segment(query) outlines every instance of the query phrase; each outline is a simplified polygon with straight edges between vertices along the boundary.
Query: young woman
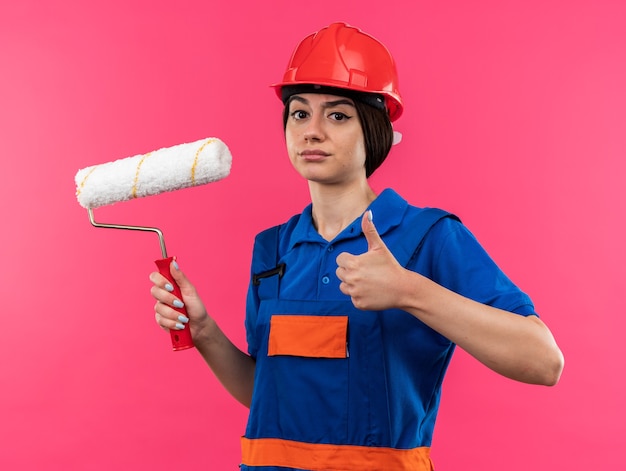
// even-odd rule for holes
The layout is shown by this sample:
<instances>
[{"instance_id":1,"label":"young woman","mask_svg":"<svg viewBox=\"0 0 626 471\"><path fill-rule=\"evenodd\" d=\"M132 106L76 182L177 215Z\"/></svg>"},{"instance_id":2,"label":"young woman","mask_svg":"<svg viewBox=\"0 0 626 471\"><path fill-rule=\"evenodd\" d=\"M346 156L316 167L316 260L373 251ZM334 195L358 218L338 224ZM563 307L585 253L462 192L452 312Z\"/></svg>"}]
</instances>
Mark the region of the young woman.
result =
<instances>
[{"instance_id":1,"label":"young woman","mask_svg":"<svg viewBox=\"0 0 626 471\"><path fill-rule=\"evenodd\" d=\"M556 385L563 366L563 357L550 332L536 314L531 301L499 269L459 220L446 212L413 207L390 188L376 195L367 180L388 155L393 139L391 123L403 113L394 61L384 45L350 25L335 23L304 39L296 48L282 82L274 86L284 105L284 126L288 154L295 169L308 183L312 204L284 224L260 233L255 241L246 316L248 352L242 352L226 338L175 261L171 273L180 286L184 299L175 299L165 278L155 272L151 276L157 323L165 329L190 329L197 349L227 390L251 411L242 443L242 470L433 470L429 452L443 377L456 344L498 373L526 383ZM182 317L170 306L184 302L189 318Z\"/></svg>"}]
</instances>

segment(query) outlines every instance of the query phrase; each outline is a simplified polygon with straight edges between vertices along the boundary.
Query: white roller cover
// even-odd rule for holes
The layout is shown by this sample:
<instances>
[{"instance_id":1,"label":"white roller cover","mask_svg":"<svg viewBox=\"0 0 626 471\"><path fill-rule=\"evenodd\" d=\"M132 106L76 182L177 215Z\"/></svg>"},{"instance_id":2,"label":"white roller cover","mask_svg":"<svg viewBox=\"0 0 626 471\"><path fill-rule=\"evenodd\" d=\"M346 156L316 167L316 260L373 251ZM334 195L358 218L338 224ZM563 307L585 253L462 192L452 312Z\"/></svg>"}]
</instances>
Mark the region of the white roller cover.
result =
<instances>
[{"instance_id":1,"label":"white roller cover","mask_svg":"<svg viewBox=\"0 0 626 471\"><path fill-rule=\"evenodd\" d=\"M232 156L227 146L217 138L207 138L195 142L178 145L135 156L85 168L78 171L75 177L77 198L80 205L88 209L108 205L118 202L218 181L229 175L232 161Z\"/></svg>"}]
</instances>

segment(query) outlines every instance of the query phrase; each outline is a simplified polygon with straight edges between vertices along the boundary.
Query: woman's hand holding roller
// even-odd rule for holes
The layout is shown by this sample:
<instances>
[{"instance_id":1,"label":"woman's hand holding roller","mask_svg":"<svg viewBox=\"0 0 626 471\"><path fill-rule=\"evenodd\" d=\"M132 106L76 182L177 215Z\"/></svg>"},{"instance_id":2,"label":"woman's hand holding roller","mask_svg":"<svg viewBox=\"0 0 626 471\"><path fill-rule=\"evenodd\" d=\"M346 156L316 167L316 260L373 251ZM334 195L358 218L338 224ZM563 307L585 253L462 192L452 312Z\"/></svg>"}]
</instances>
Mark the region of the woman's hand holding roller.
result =
<instances>
[{"instance_id":1,"label":"woman's hand holding roller","mask_svg":"<svg viewBox=\"0 0 626 471\"><path fill-rule=\"evenodd\" d=\"M203 334L208 334L214 321L207 315L206 309L195 288L179 268L177 262L173 261L170 267L170 273L180 288L183 299L178 299L173 293L173 288L168 280L158 272L150 273L150 279L153 284L151 291L152 296L156 299L155 310L155 317L157 324L166 330L181 330L189 327L194 341ZM180 308L184 306L187 313L187 318L173 308Z\"/></svg>"}]
</instances>

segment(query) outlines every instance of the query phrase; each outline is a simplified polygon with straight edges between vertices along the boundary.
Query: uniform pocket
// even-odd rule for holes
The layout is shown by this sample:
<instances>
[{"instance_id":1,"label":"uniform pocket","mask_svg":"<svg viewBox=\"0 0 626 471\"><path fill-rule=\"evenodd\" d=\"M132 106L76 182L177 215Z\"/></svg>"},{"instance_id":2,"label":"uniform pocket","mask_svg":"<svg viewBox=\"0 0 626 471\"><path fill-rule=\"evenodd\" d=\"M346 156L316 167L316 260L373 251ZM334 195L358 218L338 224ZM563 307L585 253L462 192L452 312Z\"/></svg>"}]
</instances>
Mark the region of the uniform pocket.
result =
<instances>
[{"instance_id":1,"label":"uniform pocket","mask_svg":"<svg viewBox=\"0 0 626 471\"><path fill-rule=\"evenodd\" d=\"M347 358L347 340L348 316L322 316L300 315L275 315L271 317L268 344L268 356L275 356L282 355L315 358Z\"/></svg>"},{"instance_id":2,"label":"uniform pocket","mask_svg":"<svg viewBox=\"0 0 626 471\"><path fill-rule=\"evenodd\" d=\"M314 443L345 443L348 438L348 430L350 359L347 354L347 341L349 333L349 317L354 309L350 301L342 302L328 302L277 300L264 300L260 306L256 331L259 341L259 354L256 360L256 373L252 405L246 435L251 438L268 437L280 437L284 439Z\"/></svg>"}]
</instances>

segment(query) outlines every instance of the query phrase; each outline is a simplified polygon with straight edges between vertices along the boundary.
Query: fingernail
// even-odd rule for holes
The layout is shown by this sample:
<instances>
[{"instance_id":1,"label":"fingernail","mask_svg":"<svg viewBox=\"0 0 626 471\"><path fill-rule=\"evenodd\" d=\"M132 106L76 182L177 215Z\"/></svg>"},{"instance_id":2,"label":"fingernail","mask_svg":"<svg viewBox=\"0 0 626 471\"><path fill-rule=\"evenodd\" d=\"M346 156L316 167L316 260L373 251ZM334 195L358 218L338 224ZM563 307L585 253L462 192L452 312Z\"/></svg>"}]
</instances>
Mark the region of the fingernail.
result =
<instances>
[{"instance_id":1,"label":"fingernail","mask_svg":"<svg viewBox=\"0 0 626 471\"><path fill-rule=\"evenodd\" d=\"M176 261L175 259L173 262L172 262L175 269L178 270L179 270L179 266L177 262Z\"/></svg>"},{"instance_id":2,"label":"fingernail","mask_svg":"<svg viewBox=\"0 0 626 471\"><path fill-rule=\"evenodd\" d=\"M169 292L175 291L174 290L174 288L170 283L166 283L165 285L165 289Z\"/></svg>"},{"instance_id":3,"label":"fingernail","mask_svg":"<svg viewBox=\"0 0 626 471\"><path fill-rule=\"evenodd\" d=\"M368 210L368 212L367 216L369 221L372 222L373 222L373 214L372 210Z\"/></svg>"},{"instance_id":4,"label":"fingernail","mask_svg":"<svg viewBox=\"0 0 626 471\"><path fill-rule=\"evenodd\" d=\"M189 322L189 320L186 316L182 315L180 315L179 314L178 319L181 323L185 324Z\"/></svg>"},{"instance_id":5,"label":"fingernail","mask_svg":"<svg viewBox=\"0 0 626 471\"><path fill-rule=\"evenodd\" d=\"M175 328L176 326L176 330L182 330L184 329L184 325L180 323L176 323Z\"/></svg>"},{"instance_id":6,"label":"fingernail","mask_svg":"<svg viewBox=\"0 0 626 471\"><path fill-rule=\"evenodd\" d=\"M173 303L173 306L177 308L183 308L184 306L183 302L179 301L181 300L176 299Z\"/></svg>"}]
</instances>

